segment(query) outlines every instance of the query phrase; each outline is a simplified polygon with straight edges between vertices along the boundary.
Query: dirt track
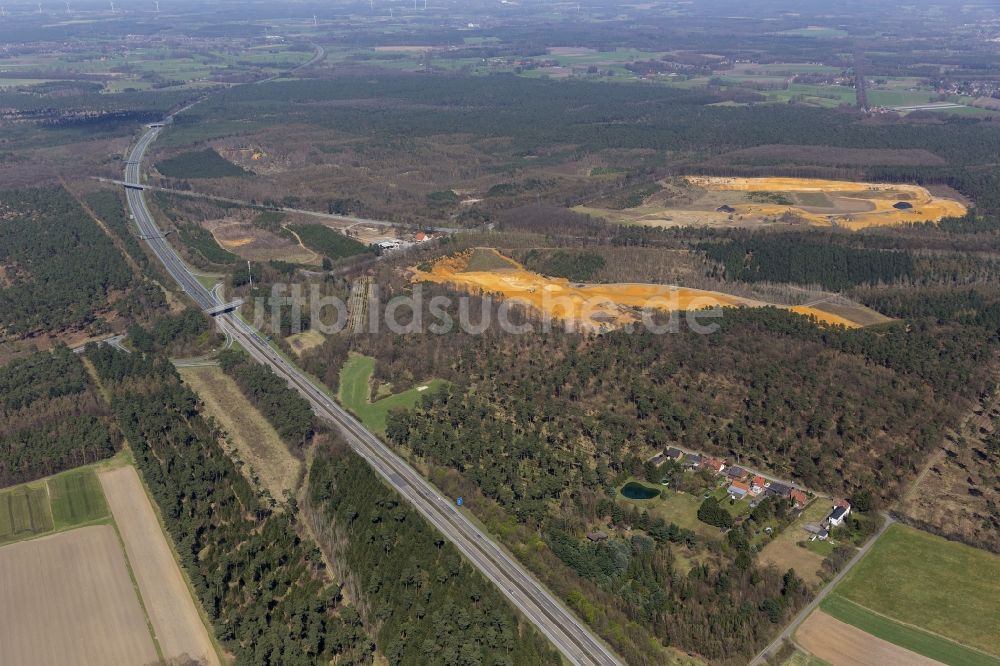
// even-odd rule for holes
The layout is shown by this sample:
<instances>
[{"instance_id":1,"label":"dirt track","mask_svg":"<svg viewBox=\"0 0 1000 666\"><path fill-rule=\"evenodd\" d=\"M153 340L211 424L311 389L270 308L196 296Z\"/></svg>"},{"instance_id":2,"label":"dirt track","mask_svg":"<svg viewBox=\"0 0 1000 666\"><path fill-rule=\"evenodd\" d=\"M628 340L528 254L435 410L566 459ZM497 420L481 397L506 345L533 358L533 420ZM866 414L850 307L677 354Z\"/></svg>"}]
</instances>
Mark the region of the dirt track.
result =
<instances>
[{"instance_id":1,"label":"dirt track","mask_svg":"<svg viewBox=\"0 0 1000 666\"><path fill-rule=\"evenodd\" d=\"M144 665L158 662L152 638L129 575L117 536L111 525L96 525L7 546L0 550L0 659L4 664L60 666L99 664Z\"/></svg>"},{"instance_id":2,"label":"dirt track","mask_svg":"<svg viewBox=\"0 0 1000 666\"><path fill-rule=\"evenodd\" d=\"M99 477L122 538L146 609L165 659L176 659L185 655L206 664L219 664L219 660L193 600L134 468L127 466L112 470L100 471Z\"/></svg>"},{"instance_id":3,"label":"dirt track","mask_svg":"<svg viewBox=\"0 0 1000 666\"><path fill-rule=\"evenodd\" d=\"M834 666L883 666L897 664L904 664L908 666L940 666L940 662L930 659L866 633L857 628L842 622L821 611L817 610L800 626L795 635L796 642L810 653Z\"/></svg>"}]
</instances>

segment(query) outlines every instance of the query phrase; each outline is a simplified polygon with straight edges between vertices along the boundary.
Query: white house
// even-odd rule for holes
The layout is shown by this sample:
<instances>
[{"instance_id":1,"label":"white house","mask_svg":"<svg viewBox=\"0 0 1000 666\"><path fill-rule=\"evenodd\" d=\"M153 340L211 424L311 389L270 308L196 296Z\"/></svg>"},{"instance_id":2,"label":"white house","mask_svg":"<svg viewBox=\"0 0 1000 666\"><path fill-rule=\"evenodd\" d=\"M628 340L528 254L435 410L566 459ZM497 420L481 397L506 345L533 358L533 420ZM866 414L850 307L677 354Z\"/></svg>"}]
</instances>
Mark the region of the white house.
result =
<instances>
[{"instance_id":1,"label":"white house","mask_svg":"<svg viewBox=\"0 0 1000 666\"><path fill-rule=\"evenodd\" d=\"M844 520L850 513L850 506L836 506L826 520L831 527L838 527L843 524Z\"/></svg>"}]
</instances>

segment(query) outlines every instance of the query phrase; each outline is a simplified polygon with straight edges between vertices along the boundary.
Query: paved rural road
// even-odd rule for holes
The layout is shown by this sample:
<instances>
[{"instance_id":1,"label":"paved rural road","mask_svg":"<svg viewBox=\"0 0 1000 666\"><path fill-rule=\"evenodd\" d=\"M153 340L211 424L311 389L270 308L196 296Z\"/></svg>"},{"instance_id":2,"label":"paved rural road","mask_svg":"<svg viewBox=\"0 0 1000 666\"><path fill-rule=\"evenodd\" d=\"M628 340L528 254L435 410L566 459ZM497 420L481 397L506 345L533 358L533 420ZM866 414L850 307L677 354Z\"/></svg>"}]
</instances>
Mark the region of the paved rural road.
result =
<instances>
[{"instance_id":1,"label":"paved rural road","mask_svg":"<svg viewBox=\"0 0 1000 666\"><path fill-rule=\"evenodd\" d=\"M779 636L750 662L750 666L758 666L765 663L765 658L772 650L776 650L783 641L790 639L800 624L818 607L821 602L859 561L865 556L874 544L896 520L887 514L882 514L885 520L880 530L867 541L841 571L837 573L834 577L821 591L814 600L799 612L792 621Z\"/></svg>"},{"instance_id":2,"label":"paved rural road","mask_svg":"<svg viewBox=\"0 0 1000 666\"><path fill-rule=\"evenodd\" d=\"M464 515L456 510L452 503L357 420L336 403L303 373L266 343L259 334L233 312L216 315L220 327L258 361L269 366L307 399L320 417L338 426L352 448L466 556L560 650L569 662L579 665L622 664L621 660L578 619L560 604L556 598ZM147 207L142 189L126 186L128 203L140 232L172 277L203 310L222 305L218 297L199 282L162 235ZM130 153L125 170L125 182L134 185L141 184L141 164L148 148L160 133L162 127L154 126L145 132Z\"/></svg>"}]
</instances>

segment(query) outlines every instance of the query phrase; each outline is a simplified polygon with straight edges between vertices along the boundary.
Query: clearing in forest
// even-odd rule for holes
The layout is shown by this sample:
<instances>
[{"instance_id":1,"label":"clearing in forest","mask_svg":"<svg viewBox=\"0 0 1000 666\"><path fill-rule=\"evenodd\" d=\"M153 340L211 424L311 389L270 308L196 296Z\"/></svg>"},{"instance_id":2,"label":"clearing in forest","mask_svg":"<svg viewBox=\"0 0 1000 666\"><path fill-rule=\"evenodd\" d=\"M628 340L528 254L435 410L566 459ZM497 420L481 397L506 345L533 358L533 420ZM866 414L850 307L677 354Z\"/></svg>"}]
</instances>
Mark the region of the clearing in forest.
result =
<instances>
[{"instance_id":1,"label":"clearing in forest","mask_svg":"<svg viewBox=\"0 0 1000 666\"><path fill-rule=\"evenodd\" d=\"M622 209L584 208L580 210L620 223L659 226L706 225L711 226L758 226L762 224L795 224L856 230L872 227L939 221L945 218L963 217L968 208L958 200L932 194L924 187L908 184L871 183L818 179L689 176L685 178L661 182L662 188L643 199L638 206Z\"/></svg>"},{"instance_id":2,"label":"clearing in forest","mask_svg":"<svg viewBox=\"0 0 1000 666\"><path fill-rule=\"evenodd\" d=\"M387 412L393 409L411 409L424 393L436 391L447 382L440 379L434 379L411 389L371 402L371 379L374 371L375 359L352 352L340 371L340 383L339 400L349 409L371 430L379 434L385 434Z\"/></svg>"},{"instance_id":3,"label":"clearing in forest","mask_svg":"<svg viewBox=\"0 0 1000 666\"><path fill-rule=\"evenodd\" d=\"M246 398L234 380L216 366L184 368L179 370L183 381L191 387L203 402L207 413L216 419L229 436L229 442L225 445L234 447L242 461L248 464L261 483L274 499L282 501L286 491L293 492L298 482L302 463L291 454L274 428L258 410Z\"/></svg>"},{"instance_id":4,"label":"clearing in forest","mask_svg":"<svg viewBox=\"0 0 1000 666\"><path fill-rule=\"evenodd\" d=\"M639 322L644 309L667 311L698 310L717 307L764 307L772 304L718 292L663 285L627 283L615 284L575 284L564 278L550 278L528 270L512 260L501 256L508 268L472 271L471 259L486 250L479 249L472 253L468 252L439 259L429 266L412 267L414 283L423 281L448 284L473 293L493 293L528 305L549 317L566 321L594 330L605 330ZM854 328L862 325L843 316L814 307L804 306L775 306L815 318L820 322ZM500 256L494 249L488 251Z\"/></svg>"},{"instance_id":5,"label":"clearing in forest","mask_svg":"<svg viewBox=\"0 0 1000 666\"><path fill-rule=\"evenodd\" d=\"M759 560L761 564L772 565L780 571L792 569L806 581L812 584L820 584L819 574L824 557L816 552L798 545L799 541L806 541L809 536L803 529L807 523L820 524L829 512L828 503L822 499L814 499L802 512L800 516L783 530L760 551Z\"/></svg>"}]
</instances>

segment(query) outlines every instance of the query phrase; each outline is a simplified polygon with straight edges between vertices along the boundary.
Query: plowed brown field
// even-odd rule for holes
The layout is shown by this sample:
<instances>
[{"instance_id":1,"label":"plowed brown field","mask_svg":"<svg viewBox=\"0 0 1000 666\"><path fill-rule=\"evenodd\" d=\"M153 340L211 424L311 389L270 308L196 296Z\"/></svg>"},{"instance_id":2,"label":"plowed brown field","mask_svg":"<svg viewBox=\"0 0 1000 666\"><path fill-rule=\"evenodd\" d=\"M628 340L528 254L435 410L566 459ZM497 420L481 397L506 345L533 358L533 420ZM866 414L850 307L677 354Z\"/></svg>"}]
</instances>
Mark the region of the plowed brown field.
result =
<instances>
[{"instance_id":1,"label":"plowed brown field","mask_svg":"<svg viewBox=\"0 0 1000 666\"><path fill-rule=\"evenodd\" d=\"M117 535L111 525L95 525L6 546L0 550L0 663L24 666L65 666L99 664L143 665L157 663L158 658L148 626L130 577Z\"/></svg>"},{"instance_id":2,"label":"plowed brown field","mask_svg":"<svg viewBox=\"0 0 1000 666\"><path fill-rule=\"evenodd\" d=\"M834 666L887 666L891 665L922 666L941 666L940 662L928 658L873 636L857 628L842 622L821 611L817 610L810 615L795 633L795 641L810 653Z\"/></svg>"},{"instance_id":3,"label":"plowed brown field","mask_svg":"<svg viewBox=\"0 0 1000 666\"><path fill-rule=\"evenodd\" d=\"M100 471L99 477L114 518L119 528L136 581L165 660L185 658L206 664L219 665L219 660L208 633L134 467L126 466L115 469Z\"/></svg>"}]
</instances>

